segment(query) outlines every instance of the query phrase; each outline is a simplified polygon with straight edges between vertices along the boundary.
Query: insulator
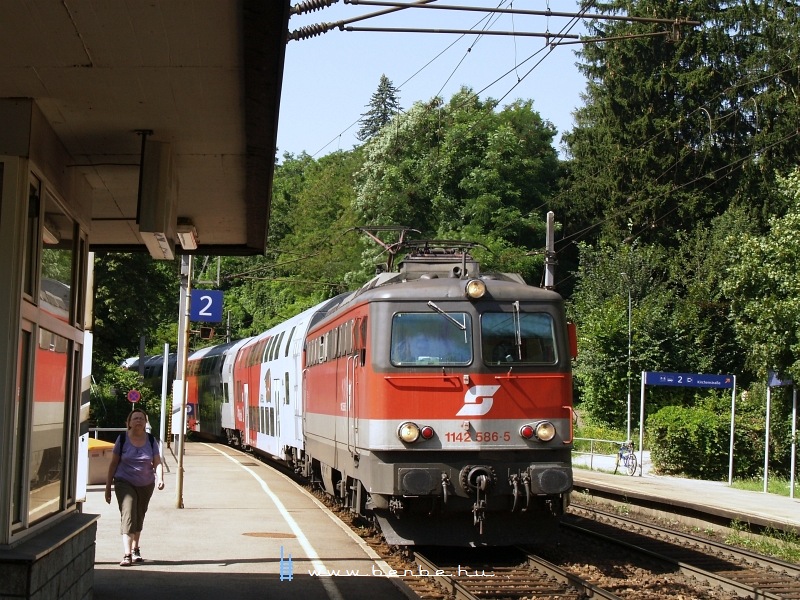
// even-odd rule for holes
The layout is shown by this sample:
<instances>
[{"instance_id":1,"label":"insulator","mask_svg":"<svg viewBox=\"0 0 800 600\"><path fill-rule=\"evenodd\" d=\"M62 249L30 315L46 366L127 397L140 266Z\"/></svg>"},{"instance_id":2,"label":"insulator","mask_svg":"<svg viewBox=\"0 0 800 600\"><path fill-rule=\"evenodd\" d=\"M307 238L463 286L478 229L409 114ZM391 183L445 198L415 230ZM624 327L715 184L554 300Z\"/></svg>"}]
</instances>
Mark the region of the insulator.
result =
<instances>
[{"instance_id":1,"label":"insulator","mask_svg":"<svg viewBox=\"0 0 800 600\"><path fill-rule=\"evenodd\" d=\"M320 23L318 24L302 27L289 33L288 38L290 40L297 40L306 39L320 35L332 29L335 25L328 23Z\"/></svg>"},{"instance_id":2,"label":"insulator","mask_svg":"<svg viewBox=\"0 0 800 600\"><path fill-rule=\"evenodd\" d=\"M290 14L297 15L323 9L323 8L328 7L339 1L337 0L306 0L290 8Z\"/></svg>"}]
</instances>

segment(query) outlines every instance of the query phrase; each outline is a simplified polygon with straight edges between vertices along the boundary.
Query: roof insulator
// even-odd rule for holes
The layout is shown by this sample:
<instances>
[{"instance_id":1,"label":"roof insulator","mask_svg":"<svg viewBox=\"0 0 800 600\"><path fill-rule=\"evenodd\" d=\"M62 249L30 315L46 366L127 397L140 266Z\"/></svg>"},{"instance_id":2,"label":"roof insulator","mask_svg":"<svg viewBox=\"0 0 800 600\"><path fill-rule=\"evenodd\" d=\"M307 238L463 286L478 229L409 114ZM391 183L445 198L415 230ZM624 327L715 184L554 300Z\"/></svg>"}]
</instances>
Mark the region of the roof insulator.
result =
<instances>
[{"instance_id":1,"label":"roof insulator","mask_svg":"<svg viewBox=\"0 0 800 600\"><path fill-rule=\"evenodd\" d=\"M316 11L330 6L339 0L306 0L290 8L290 15L297 15Z\"/></svg>"},{"instance_id":2,"label":"roof insulator","mask_svg":"<svg viewBox=\"0 0 800 600\"><path fill-rule=\"evenodd\" d=\"M306 39L320 35L336 27L336 24L326 23L320 23L314 25L302 27L289 33L288 38L290 40L299 40Z\"/></svg>"}]
</instances>

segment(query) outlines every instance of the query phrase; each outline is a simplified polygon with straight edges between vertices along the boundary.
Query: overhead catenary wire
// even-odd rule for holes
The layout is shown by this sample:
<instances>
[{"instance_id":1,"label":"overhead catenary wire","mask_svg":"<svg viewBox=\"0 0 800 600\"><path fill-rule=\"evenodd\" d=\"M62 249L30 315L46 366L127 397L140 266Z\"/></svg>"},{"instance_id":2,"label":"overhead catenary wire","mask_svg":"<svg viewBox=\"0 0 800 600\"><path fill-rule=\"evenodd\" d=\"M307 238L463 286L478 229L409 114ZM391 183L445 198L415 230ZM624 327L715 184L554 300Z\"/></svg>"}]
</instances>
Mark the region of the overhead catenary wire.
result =
<instances>
[{"instance_id":1,"label":"overhead catenary wire","mask_svg":"<svg viewBox=\"0 0 800 600\"><path fill-rule=\"evenodd\" d=\"M598 13L586 13L582 10L578 13L553 11L549 9L545 10L537 10L506 8L496 8L438 4L425 4L379 0L344 0L344 4L372 6L387 6L401 8L410 8L434 10L444 10L464 12L478 12L517 15L574 18L580 15L581 18L602 20L615 20L629 22L672 24L676 23L694 25L700 25L700 21L691 21L687 19L658 18L650 17L637 17L622 15L606 15Z\"/></svg>"},{"instance_id":2,"label":"overhead catenary wire","mask_svg":"<svg viewBox=\"0 0 800 600\"><path fill-rule=\"evenodd\" d=\"M564 33L576 25L579 19L586 18L590 15L595 14L587 12L594 6L594 2L589 2L579 13L571 13L555 12L548 9L547 11L529 11L538 15L551 16L556 15L560 16L564 15L572 17L572 23L562 28L559 33L545 32L520 32L516 31L508 32L498 32L482 29L477 33L474 29L466 30L432 30L426 31L433 33L442 33L446 31L449 33L457 33L462 37L465 35L476 35L480 37L482 34L489 35L508 35L524 37L529 36L541 37L546 39L551 51L557 46L569 44L568 40L572 40L576 43L583 43L579 35ZM379 16L400 10L438 6L445 6L443 5L434 5L432 0L422 1L414 3L386 3L392 7L382 11L375 12L344 20L338 21L335 23L323 24L331 29L338 26L341 29L345 24L352 23ZM341 135L354 127L360 122L361 117L359 117L311 156L316 156L332 144L336 139L341 139ZM508 9L502 8L503 1L500 6L493 8L466 7L471 9L474 8L479 11L489 13L497 12L498 19L503 11L513 11L512 14L519 11L521 9ZM515 64L513 68L508 71L502 76L484 88L479 93L484 91L518 68L522 64L540 52L536 53L521 63ZM530 74L541 61L536 65L522 77L517 76L517 82L501 99L505 97ZM443 51L419 70L400 87L402 89L403 85L415 76L440 56L453 45L452 44ZM625 17L621 17L617 15L609 15L617 20L624 20ZM426 32L424 29L408 29L407 31ZM377 30L385 28L362 28L365 30ZM661 21L672 23L673 19L664 19ZM347 5L355 3L346 0ZM658 34L666 36L666 32ZM592 41L600 41L602 40L590 39ZM551 42L551 40L560 40L557 42ZM313 34L317 36L319 32ZM598 15L602 17L607 15Z\"/></svg>"},{"instance_id":3,"label":"overhead catenary wire","mask_svg":"<svg viewBox=\"0 0 800 600\"><path fill-rule=\"evenodd\" d=\"M448 78L449 80L464 60L471 52L486 27L490 26L491 22L482 28L478 29L479 24L488 19L490 15L486 14L479 19L472 29L466 31L408 78L399 86L400 90L415 77L454 46L461 39L467 35L475 35L476 39L467 50L464 56ZM511 73L546 49L549 49L546 56L556 47L548 42L542 49L538 50L521 62L515 62L514 66L492 82L479 91L477 96L496 84ZM561 28L560 33L567 32L577 25L582 15L594 6L594 1L588 3L577 15ZM312 157L317 156L345 133L357 125L360 121L360 117L347 127L314 153ZM543 58L521 78L517 75L517 81L503 97L504 98L518 85L541 63ZM506 0L502 0L498 6L504 5ZM446 82L441 87L437 95L440 94ZM556 45L562 45L563 41ZM499 18L500 14L494 17Z\"/></svg>"}]
</instances>

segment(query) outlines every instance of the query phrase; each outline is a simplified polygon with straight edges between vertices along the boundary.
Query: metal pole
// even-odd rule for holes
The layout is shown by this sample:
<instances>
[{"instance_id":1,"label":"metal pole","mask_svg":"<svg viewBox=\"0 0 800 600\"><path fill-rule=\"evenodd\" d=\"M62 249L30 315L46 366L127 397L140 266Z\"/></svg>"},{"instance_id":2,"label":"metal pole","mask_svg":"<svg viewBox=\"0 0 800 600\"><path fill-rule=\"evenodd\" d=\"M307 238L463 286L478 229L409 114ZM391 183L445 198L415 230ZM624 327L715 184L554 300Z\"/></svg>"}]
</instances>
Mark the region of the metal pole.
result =
<instances>
[{"instance_id":1,"label":"metal pole","mask_svg":"<svg viewBox=\"0 0 800 600\"><path fill-rule=\"evenodd\" d=\"M164 452L166 433L166 420L167 398L168 391L169 351L169 344L165 342L164 347L162 378L161 403L161 414L159 432L160 455L166 471L166 462L164 459Z\"/></svg>"},{"instance_id":2,"label":"metal pole","mask_svg":"<svg viewBox=\"0 0 800 600\"><path fill-rule=\"evenodd\" d=\"M643 477L643 450L644 430L645 408L645 396L646 378L644 370L641 374L641 389L640 412L640 422L639 445L640 449L639 454L639 466L640 470L639 475Z\"/></svg>"},{"instance_id":3,"label":"metal pole","mask_svg":"<svg viewBox=\"0 0 800 600\"><path fill-rule=\"evenodd\" d=\"M790 481L790 498L794 499L796 468L796 452L797 430L797 389L795 385L793 385L792 392L793 397L792 420L792 431L791 454Z\"/></svg>"},{"instance_id":4,"label":"metal pole","mask_svg":"<svg viewBox=\"0 0 800 600\"><path fill-rule=\"evenodd\" d=\"M631 285L629 280L628 285L628 362L627 381L628 385L627 404L627 440L630 441L631 437L631 412L632 408L631 385L631 362L632 354L631 350L632 346L632 300Z\"/></svg>"},{"instance_id":5,"label":"metal pole","mask_svg":"<svg viewBox=\"0 0 800 600\"><path fill-rule=\"evenodd\" d=\"M188 349L192 269L193 263L191 255L183 255L181 267L181 290L180 301L178 358L176 372L176 383L173 401L179 401L180 414L178 432L178 467L176 487L176 508L183 508L184 445L185 440L187 392L187 387L185 379L188 361Z\"/></svg>"},{"instance_id":6,"label":"metal pole","mask_svg":"<svg viewBox=\"0 0 800 600\"><path fill-rule=\"evenodd\" d=\"M627 378L627 414L626 441L631 441L631 425L632 403L631 378L632 377L631 366L632 354L631 350L632 346L632 299L631 282L627 273L620 273L627 285L628 290L628 355Z\"/></svg>"},{"instance_id":7,"label":"metal pole","mask_svg":"<svg viewBox=\"0 0 800 600\"><path fill-rule=\"evenodd\" d=\"M554 289L555 267L554 232L554 212L550 210L547 214L546 227L546 239L545 262L545 289Z\"/></svg>"},{"instance_id":8,"label":"metal pole","mask_svg":"<svg viewBox=\"0 0 800 600\"><path fill-rule=\"evenodd\" d=\"M729 463L729 486L731 486L733 481L734 457L734 443L735 421L735 406L736 384L736 375L733 378L733 383L731 405L730 436Z\"/></svg>"},{"instance_id":9,"label":"metal pole","mask_svg":"<svg viewBox=\"0 0 800 600\"><path fill-rule=\"evenodd\" d=\"M766 411L765 451L764 462L763 492L768 493L768 476L769 454L770 430L771 396L771 387L768 382L767 394Z\"/></svg>"}]
</instances>

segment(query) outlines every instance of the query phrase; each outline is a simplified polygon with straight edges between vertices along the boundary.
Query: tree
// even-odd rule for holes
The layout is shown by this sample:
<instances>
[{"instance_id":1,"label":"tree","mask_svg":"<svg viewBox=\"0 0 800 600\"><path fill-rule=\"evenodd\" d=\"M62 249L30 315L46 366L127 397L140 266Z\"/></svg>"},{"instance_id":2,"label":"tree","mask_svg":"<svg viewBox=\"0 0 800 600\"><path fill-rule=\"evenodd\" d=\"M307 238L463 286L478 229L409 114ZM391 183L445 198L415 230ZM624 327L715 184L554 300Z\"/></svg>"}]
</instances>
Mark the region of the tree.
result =
<instances>
[{"instance_id":1,"label":"tree","mask_svg":"<svg viewBox=\"0 0 800 600\"><path fill-rule=\"evenodd\" d=\"M764 379L768 370L773 370L785 377L800 382L800 258L800 167L786 177L778 179L781 189L791 207L784 216L771 218L769 232L762 236L752 234L728 238L731 257L728 277L723 283L723 288L731 301L731 315L740 343L748 349L748 365Z\"/></svg>"},{"instance_id":2,"label":"tree","mask_svg":"<svg viewBox=\"0 0 800 600\"><path fill-rule=\"evenodd\" d=\"M544 245L545 213L559 175L557 156L552 146L555 129L533 110L531 101L517 101L499 110L495 100L482 101L469 89L463 88L444 105L439 97L425 103L417 103L390 128L386 128L365 147L363 166L356 178L356 211L363 225L407 225L419 230L422 236L465 240L483 243L490 248L492 254L479 257L486 267L519 272L529 280L540 278L542 257L532 255Z\"/></svg>"},{"instance_id":3,"label":"tree","mask_svg":"<svg viewBox=\"0 0 800 600\"><path fill-rule=\"evenodd\" d=\"M363 114L359 122L361 126L355 137L360 141L367 141L379 133L383 127L389 123L400 110L399 100L397 95L398 90L386 76L382 74L376 92L372 95L368 105L369 110Z\"/></svg>"},{"instance_id":4,"label":"tree","mask_svg":"<svg viewBox=\"0 0 800 600\"><path fill-rule=\"evenodd\" d=\"M688 18L702 22L700 28L680 27L680 36L625 38L631 35L650 35L664 30L660 24L595 21L589 25L595 36L611 40L585 45L580 54L587 79L586 105L575 113L576 128L564 138L572 160L568 192L561 195L561 207L569 214L570 230L579 232L589 225L597 232L621 239L632 224L633 233L666 245L674 245L673 230L689 228L723 213L729 207L758 200L760 205L755 214L762 226L770 215L783 209L773 192L775 168L785 171L789 161L798 154L800 138L793 125L800 117L800 104L786 99L800 95L796 66L798 55L798 9L795 2L756 0L709 1L705 0L614 0L596 5L603 12L641 17Z\"/></svg>"},{"instance_id":5,"label":"tree","mask_svg":"<svg viewBox=\"0 0 800 600\"><path fill-rule=\"evenodd\" d=\"M165 339L156 336L162 324L177 323L178 315L180 277L178 261L155 261L147 254L108 253L96 255L94 272L95 282L94 317L94 357L95 371L102 371L106 365L118 364L125 358L138 354L140 336L148 337L149 353L161 353L164 341L175 342L176 336Z\"/></svg>"}]
</instances>

